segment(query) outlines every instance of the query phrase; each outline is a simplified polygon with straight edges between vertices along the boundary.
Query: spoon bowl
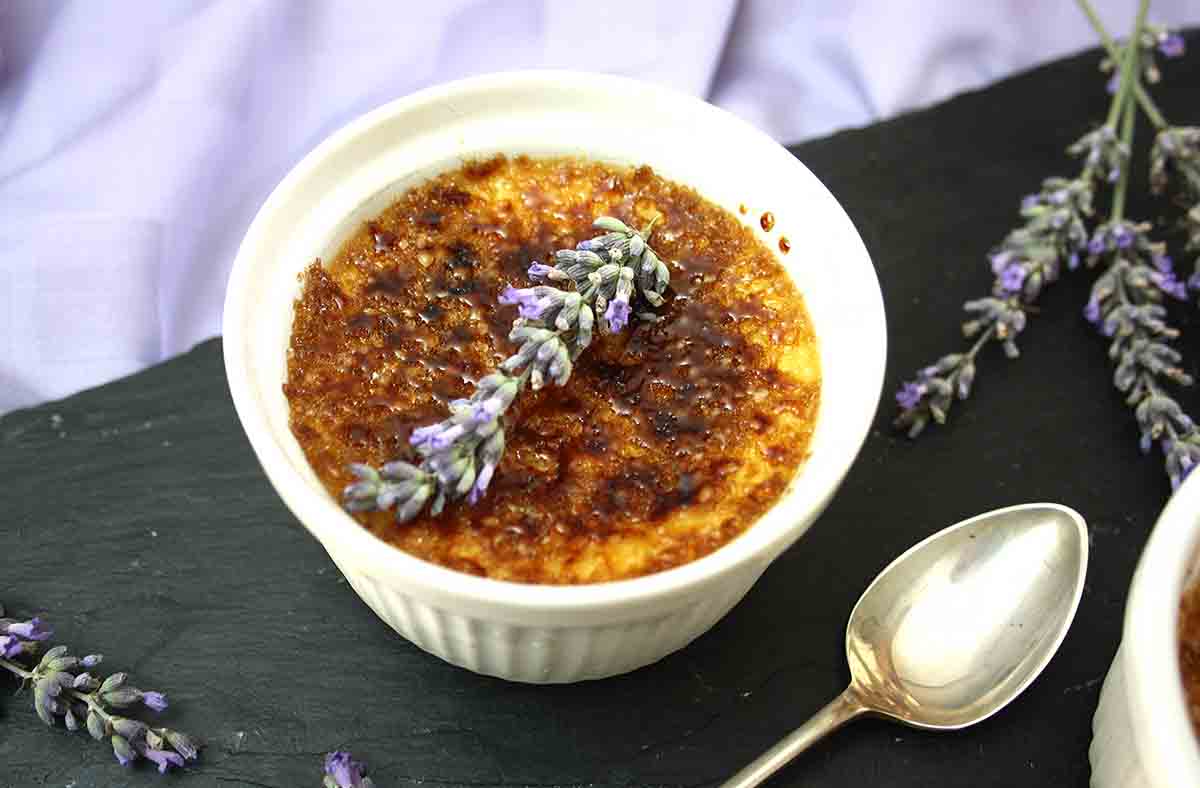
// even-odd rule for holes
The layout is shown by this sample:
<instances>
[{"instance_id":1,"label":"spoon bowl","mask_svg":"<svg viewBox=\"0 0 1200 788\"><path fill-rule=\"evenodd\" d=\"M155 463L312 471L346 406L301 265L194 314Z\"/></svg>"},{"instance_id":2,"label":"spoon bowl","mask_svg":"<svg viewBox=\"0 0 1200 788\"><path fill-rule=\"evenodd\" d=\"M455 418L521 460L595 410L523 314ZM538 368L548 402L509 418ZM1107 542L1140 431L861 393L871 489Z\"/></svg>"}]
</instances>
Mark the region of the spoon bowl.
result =
<instances>
[{"instance_id":1,"label":"spoon bowl","mask_svg":"<svg viewBox=\"0 0 1200 788\"><path fill-rule=\"evenodd\" d=\"M1088 541L1085 520L1071 509L1055 504L1024 504L976 516L934 534L899 556L869 585L851 613L845 640L852 680L847 690L806 723L723 785L729 788L756 786L828 732L863 714L881 715L920 729L953 730L976 724L999 711L1021 693L1044 669L1066 635L1082 594L1088 558Z\"/></svg>"},{"instance_id":2,"label":"spoon bowl","mask_svg":"<svg viewBox=\"0 0 1200 788\"><path fill-rule=\"evenodd\" d=\"M873 711L916 727L936 730L957 729L977 723L1002 709L1033 681L1058 649L1074 616L1082 592L1087 560L1087 534L1083 519L1069 508L1047 504L1032 504L1005 509L971 518L929 537L897 558L868 587L851 613L845 642L854 685Z\"/></svg>"}]
</instances>

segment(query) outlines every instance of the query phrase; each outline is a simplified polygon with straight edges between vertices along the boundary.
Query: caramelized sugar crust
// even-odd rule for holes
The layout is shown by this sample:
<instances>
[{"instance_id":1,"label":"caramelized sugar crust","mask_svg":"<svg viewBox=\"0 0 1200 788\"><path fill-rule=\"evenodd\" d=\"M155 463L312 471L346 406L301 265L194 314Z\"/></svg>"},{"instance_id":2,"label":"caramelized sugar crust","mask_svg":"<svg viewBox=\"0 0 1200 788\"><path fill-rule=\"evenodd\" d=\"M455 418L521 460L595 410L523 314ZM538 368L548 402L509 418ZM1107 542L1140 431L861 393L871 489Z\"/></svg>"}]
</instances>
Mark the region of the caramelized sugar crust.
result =
<instances>
[{"instance_id":1,"label":"caramelized sugar crust","mask_svg":"<svg viewBox=\"0 0 1200 788\"><path fill-rule=\"evenodd\" d=\"M355 515L370 532L416 556L457 570L504 580L551 584L589 583L644 575L696 560L741 534L780 497L806 457L819 397L819 366L814 333L800 293L770 251L730 214L645 167L630 169L577 159L509 159L500 156L436 177L406 194L347 241L327 267L316 261L303 274L303 295L297 300L285 387L293 431L322 483L335 498L350 480L347 463L418 459L407 443L412 429L446 418L448 400L471 395L472 385L515 349L506 339L516 309L496 303L505 285L529 286L525 272L532 261L552 262L552 252L593 236L592 219L610 214L637 228L658 217L650 243L671 268L672 286L657 325L635 321L619 336L599 331L565 387L523 392L508 413L506 452L484 501L449 504L441 516L397 524L389 511Z\"/></svg>"}]
</instances>

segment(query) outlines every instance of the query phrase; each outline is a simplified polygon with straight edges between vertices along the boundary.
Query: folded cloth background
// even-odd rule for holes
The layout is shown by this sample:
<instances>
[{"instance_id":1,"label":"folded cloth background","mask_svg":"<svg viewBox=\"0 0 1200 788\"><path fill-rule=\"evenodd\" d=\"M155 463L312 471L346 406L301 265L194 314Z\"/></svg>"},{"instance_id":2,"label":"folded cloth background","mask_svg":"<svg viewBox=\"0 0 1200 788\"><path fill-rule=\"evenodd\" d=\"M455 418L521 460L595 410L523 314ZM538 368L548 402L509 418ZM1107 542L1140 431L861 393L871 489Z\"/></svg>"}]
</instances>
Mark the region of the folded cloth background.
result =
<instances>
[{"instance_id":1,"label":"folded cloth background","mask_svg":"<svg viewBox=\"0 0 1200 788\"><path fill-rule=\"evenodd\" d=\"M609 72L652 80L710 99L787 142L869 122L925 104L1096 42L1073 2L886 0L607 0L601 4L535 0L359 0L353 3L281 0L168 1L6 0L0 3L0 412L68 394L159 361L219 332L224 284L238 243L259 204L290 166L325 135L364 110L434 83L496 70L547 67ZM1152 21L1175 25L1200 22L1196 0L1155 0ZM1134 15L1132 0L1096 0L1112 31L1125 31ZM1101 77L1078 90L1104 90Z\"/></svg>"}]
</instances>

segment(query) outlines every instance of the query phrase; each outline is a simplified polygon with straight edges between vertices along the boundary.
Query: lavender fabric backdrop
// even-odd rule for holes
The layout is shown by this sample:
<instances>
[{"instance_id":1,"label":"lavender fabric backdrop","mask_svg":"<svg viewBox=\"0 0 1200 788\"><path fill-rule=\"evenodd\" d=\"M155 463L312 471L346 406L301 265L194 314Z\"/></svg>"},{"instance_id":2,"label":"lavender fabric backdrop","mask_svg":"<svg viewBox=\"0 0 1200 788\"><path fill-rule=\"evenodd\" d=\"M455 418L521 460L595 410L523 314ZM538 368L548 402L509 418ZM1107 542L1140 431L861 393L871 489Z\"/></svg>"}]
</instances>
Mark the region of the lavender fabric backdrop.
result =
<instances>
[{"instance_id":1,"label":"lavender fabric backdrop","mask_svg":"<svg viewBox=\"0 0 1200 788\"><path fill-rule=\"evenodd\" d=\"M259 204L291 165L327 134L362 111L431 84L488 71L546 67L612 72L659 82L708 99L788 142L870 122L947 97L1095 42L1081 15L1069 0L906 0L715 0L568 2L561 0L360 0L350 3L311 0L109 1L0 0L0 412L69 393L148 366L219 332L224 285L238 243ZM1155 0L1153 20L1173 24L1200 23L1197 0ZM1111 28L1123 31L1133 17L1133 0L1096 1ZM1102 79L1079 90L1102 90Z\"/></svg>"}]
</instances>

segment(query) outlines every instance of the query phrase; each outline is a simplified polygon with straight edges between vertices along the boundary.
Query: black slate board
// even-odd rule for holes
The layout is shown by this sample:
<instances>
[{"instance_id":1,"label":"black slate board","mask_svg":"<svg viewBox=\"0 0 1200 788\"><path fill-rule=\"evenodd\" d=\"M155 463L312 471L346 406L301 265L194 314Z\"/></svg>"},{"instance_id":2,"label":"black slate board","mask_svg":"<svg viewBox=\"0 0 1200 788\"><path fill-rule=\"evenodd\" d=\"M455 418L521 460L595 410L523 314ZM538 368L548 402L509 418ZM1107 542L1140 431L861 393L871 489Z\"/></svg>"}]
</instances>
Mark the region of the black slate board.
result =
<instances>
[{"instance_id":1,"label":"black slate board","mask_svg":"<svg viewBox=\"0 0 1200 788\"><path fill-rule=\"evenodd\" d=\"M891 344L887 390L869 440L837 499L808 535L778 561L727 619L684 651L628 676L574 686L535 687L510 684L450 667L403 641L359 602L325 554L277 500L248 447L229 401L218 340L136 376L0 419L0 598L11 610L46 615L64 642L105 653L110 667L131 671L142 686L166 690L174 703L163 719L209 743L199 764L169 780L191 786L317 786L322 753L346 745L369 763L379 786L700 786L725 778L840 691L848 678L842 648L845 618L861 590L890 559L927 534L978 511L1029 500L1061 500L1086 514L1094 537L1089 582L1075 627L1043 677L1003 714L963 733L928 734L874 720L858 723L821 744L777 778L777 786L1085 786L1091 721L1100 684L1118 644L1124 597L1140 548L1169 490L1157 462L1137 455L1135 428L1110 383L1104 345L1078 316L1087 290L1086 274L1054 286L1025 336L1019 364L987 353L975 398L960 409L954 424L912 444L890 432L891 390L910 371L958 345L958 306L990 284L982 254L1010 228L1018 200L1047 174L1071 172L1061 150L1107 107L1095 52L1048 66L924 112L794 148L847 207L874 257L886 298ZM148 768L120 769L106 748L81 735L45 729L7 679L0 679L0 786L156 786L161 778ZM1197 124L1194 87L1200 79L1200 58L1166 67L1167 83L1156 91L1167 114ZM1182 316L1191 372L1200 355L1195 322ZM805 238L793 238L793 253L812 266L826 263L805 257ZM1134 214L1153 217L1160 206L1134 201Z\"/></svg>"}]
</instances>

